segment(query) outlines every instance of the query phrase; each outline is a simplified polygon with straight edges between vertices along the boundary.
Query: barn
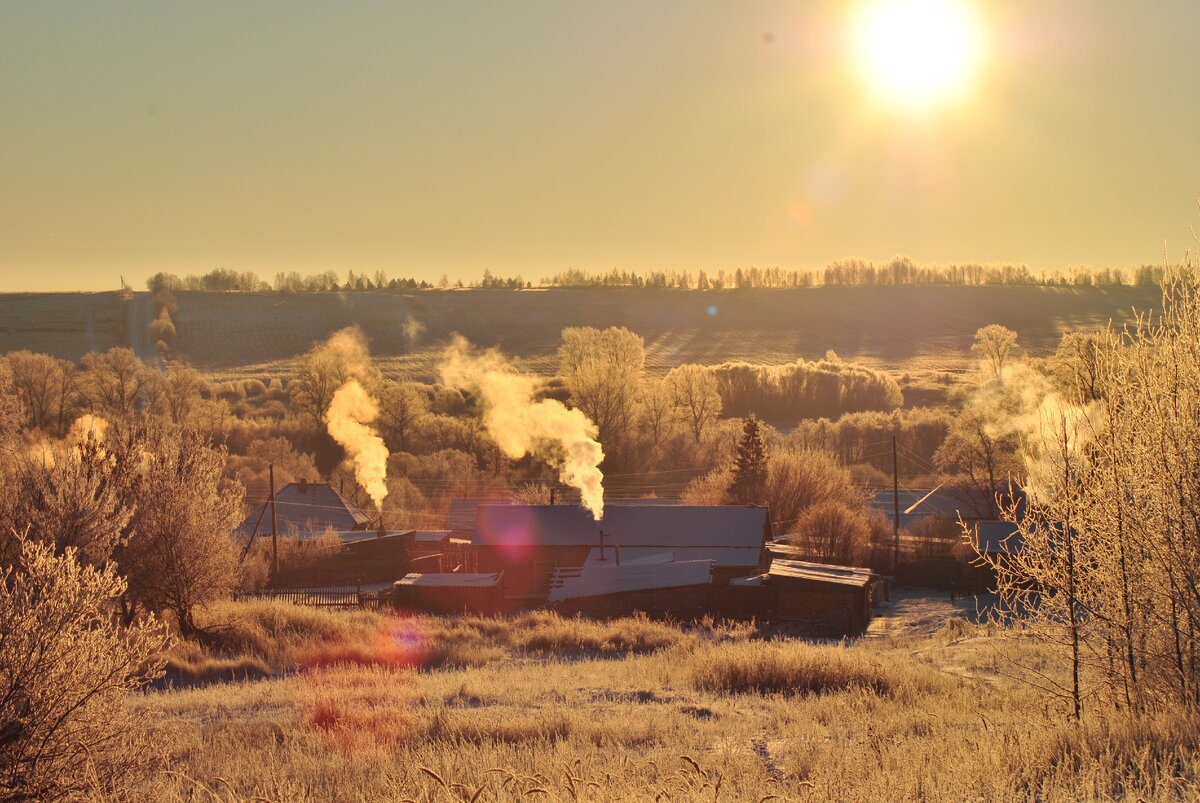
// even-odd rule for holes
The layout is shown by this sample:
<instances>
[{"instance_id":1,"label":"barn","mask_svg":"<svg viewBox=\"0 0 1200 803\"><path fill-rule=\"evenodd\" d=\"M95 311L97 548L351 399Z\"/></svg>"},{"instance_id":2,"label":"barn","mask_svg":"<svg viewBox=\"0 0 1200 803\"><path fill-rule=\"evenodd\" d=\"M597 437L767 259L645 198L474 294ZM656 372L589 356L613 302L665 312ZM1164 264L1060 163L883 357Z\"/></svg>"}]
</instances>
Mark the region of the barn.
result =
<instances>
[{"instance_id":1,"label":"barn","mask_svg":"<svg viewBox=\"0 0 1200 803\"><path fill-rule=\"evenodd\" d=\"M769 519L766 507L734 506L710 507L674 505L615 505L607 507L602 521L596 522L588 511L576 504L564 505L479 505L472 537L474 572L505 572L505 596L517 604L532 606L547 601L556 570L582 567L591 560L619 562L628 566L656 556L659 562L708 561L711 565L712 583L723 584L736 577L765 571L770 561L765 546L769 533Z\"/></svg>"}]
</instances>

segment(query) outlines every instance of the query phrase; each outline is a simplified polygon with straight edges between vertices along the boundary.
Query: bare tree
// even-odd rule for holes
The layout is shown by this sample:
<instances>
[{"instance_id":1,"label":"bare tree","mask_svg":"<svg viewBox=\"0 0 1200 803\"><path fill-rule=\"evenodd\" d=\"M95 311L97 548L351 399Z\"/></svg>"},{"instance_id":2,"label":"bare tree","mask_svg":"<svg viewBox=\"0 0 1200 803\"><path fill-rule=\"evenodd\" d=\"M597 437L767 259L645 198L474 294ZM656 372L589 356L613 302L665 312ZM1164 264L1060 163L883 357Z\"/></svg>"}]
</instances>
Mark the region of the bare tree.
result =
<instances>
[{"instance_id":1,"label":"bare tree","mask_svg":"<svg viewBox=\"0 0 1200 803\"><path fill-rule=\"evenodd\" d=\"M987 378L1002 380L1004 369L1010 359L1013 350L1017 348L1017 333L999 324L991 324L977 330L972 350L980 360Z\"/></svg>"},{"instance_id":2,"label":"bare tree","mask_svg":"<svg viewBox=\"0 0 1200 803\"><path fill-rule=\"evenodd\" d=\"M943 471L962 474L968 479L973 493L975 506L988 518L997 518L1000 512L997 500L997 493L1010 482L1022 480L1024 467L1020 457L1020 440L1017 434L996 425L990 416L978 409L968 406L951 425L945 439L934 455L935 464Z\"/></svg>"},{"instance_id":3,"label":"bare tree","mask_svg":"<svg viewBox=\"0 0 1200 803\"><path fill-rule=\"evenodd\" d=\"M83 358L84 373L79 380L82 394L94 412L109 419L128 420L140 411L154 380L154 375L130 349L115 348L103 353L90 353Z\"/></svg>"},{"instance_id":4,"label":"bare tree","mask_svg":"<svg viewBox=\"0 0 1200 803\"><path fill-rule=\"evenodd\" d=\"M428 400L409 383L397 382L385 384L378 396L379 410L378 427L390 451L411 451L416 437L423 423L429 415Z\"/></svg>"},{"instance_id":5,"label":"bare tree","mask_svg":"<svg viewBox=\"0 0 1200 803\"><path fill-rule=\"evenodd\" d=\"M73 363L46 355L25 351L9 353L7 360L12 372L13 389L22 402L26 416L24 426L56 435L64 434L66 425L76 407L76 369Z\"/></svg>"},{"instance_id":6,"label":"bare tree","mask_svg":"<svg viewBox=\"0 0 1200 803\"><path fill-rule=\"evenodd\" d=\"M667 374L666 381L671 390L675 405L691 430L696 443L700 443L705 429L721 415L722 403L716 379L708 369L702 366L689 364L676 367Z\"/></svg>"},{"instance_id":7,"label":"bare tree","mask_svg":"<svg viewBox=\"0 0 1200 803\"><path fill-rule=\"evenodd\" d=\"M643 338L626 329L614 327L603 330L587 327L563 329L559 351L560 371L570 392L572 402L596 424L607 453L611 453L627 440L631 433L637 393L641 386L645 359Z\"/></svg>"},{"instance_id":8,"label":"bare tree","mask_svg":"<svg viewBox=\"0 0 1200 803\"><path fill-rule=\"evenodd\" d=\"M1014 506L1005 512L1019 532L1020 549L980 557L991 564L1009 621L1027 633L1059 649L1069 671L1067 683L1056 683L1048 673L1032 674L1046 692L1070 702L1072 716L1080 716L1088 699L1144 710L1194 708L1200 701L1200 486L1200 336L1200 299L1195 268L1187 266L1165 272L1162 319L1143 318L1127 332L1107 334L1096 341L1097 403L1082 405L1047 399L1035 435L1025 441L1031 494L1024 516Z\"/></svg>"},{"instance_id":9,"label":"bare tree","mask_svg":"<svg viewBox=\"0 0 1200 803\"><path fill-rule=\"evenodd\" d=\"M368 385L374 385L379 379L371 364L364 334L355 326L336 332L328 341L318 345L298 359L294 375L288 385L293 404L298 412L318 422L322 421L335 392L351 378L356 378Z\"/></svg>"}]
</instances>

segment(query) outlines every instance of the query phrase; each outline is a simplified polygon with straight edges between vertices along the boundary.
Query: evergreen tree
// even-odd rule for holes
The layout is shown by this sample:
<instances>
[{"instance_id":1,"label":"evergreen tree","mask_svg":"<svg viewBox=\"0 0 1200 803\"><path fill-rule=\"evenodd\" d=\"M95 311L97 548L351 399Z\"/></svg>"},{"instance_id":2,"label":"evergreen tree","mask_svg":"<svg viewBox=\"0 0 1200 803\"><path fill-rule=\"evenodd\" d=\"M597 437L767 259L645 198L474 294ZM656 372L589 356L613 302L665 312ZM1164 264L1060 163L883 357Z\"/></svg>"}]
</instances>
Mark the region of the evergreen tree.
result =
<instances>
[{"instance_id":1,"label":"evergreen tree","mask_svg":"<svg viewBox=\"0 0 1200 803\"><path fill-rule=\"evenodd\" d=\"M730 504L761 504L765 498L765 488L767 476L767 456L758 420L752 412L745 420L742 434L735 453L733 476L727 495Z\"/></svg>"}]
</instances>

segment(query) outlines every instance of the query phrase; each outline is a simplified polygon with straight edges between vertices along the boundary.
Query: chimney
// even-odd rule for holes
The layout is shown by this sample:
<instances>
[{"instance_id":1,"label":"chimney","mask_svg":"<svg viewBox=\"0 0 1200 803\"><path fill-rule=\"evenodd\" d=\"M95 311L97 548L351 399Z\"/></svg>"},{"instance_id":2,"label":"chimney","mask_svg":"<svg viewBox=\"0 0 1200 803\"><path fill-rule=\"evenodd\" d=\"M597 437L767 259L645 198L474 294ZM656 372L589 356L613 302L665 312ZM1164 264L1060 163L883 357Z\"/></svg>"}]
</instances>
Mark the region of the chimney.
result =
<instances>
[{"instance_id":1,"label":"chimney","mask_svg":"<svg viewBox=\"0 0 1200 803\"><path fill-rule=\"evenodd\" d=\"M298 481L298 487L299 493L303 495L307 493L308 489L308 482L307 478L303 478Z\"/></svg>"}]
</instances>

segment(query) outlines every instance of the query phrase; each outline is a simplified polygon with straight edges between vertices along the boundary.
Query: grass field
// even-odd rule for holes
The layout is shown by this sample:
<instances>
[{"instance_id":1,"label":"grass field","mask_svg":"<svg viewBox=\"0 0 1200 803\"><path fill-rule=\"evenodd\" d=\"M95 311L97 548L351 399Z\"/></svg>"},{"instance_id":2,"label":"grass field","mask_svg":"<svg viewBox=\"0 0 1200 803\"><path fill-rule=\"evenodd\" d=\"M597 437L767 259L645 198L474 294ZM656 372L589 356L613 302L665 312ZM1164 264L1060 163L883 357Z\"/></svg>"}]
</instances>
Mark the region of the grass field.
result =
<instances>
[{"instance_id":1,"label":"grass field","mask_svg":"<svg viewBox=\"0 0 1200 803\"><path fill-rule=\"evenodd\" d=\"M136 791L135 799L164 801L565 800L753 801L1193 799L1200 791L1200 725L1188 720L1128 722L1098 718L1078 728L1009 675L997 632L969 621L969 606L914 592L882 611L866 637L848 645L820 645L786 639L766 640L751 627L681 629L633 619L589 624L536 613L519 621L382 618L359 613L343 628L332 614L299 614L299 624L286 611L248 610L239 649L254 649L252 632L273 618L295 648L313 633L343 649L372 631L377 636L351 666L315 667L254 680L146 693L136 703L153 711L166 770ZM1039 647L1024 643L1017 648L1042 671L1055 671ZM449 640L460 640L460 661L426 661L420 655L444 654ZM235 607L220 614L236 620Z\"/></svg>"},{"instance_id":2,"label":"grass field","mask_svg":"<svg viewBox=\"0 0 1200 803\"><path fill-rule=\"evenodd\" d=\"M1029 354L1052 352L1063 332L1128 321L1134 309L1157 309L1160 293L1155 287L1075 288L1008 286L900 286L694 292L618 289L592 289L415 291L411 293L341 293L306 295L180 293L175 353L219 378L278 374L287 362L339 328L358 323L369 336L373 352L389 375L429 380L446 339L457 331L479 346L499 346L529 370L551 373L562 327L581 325L628 327L646 339L648 368L657 374L684 362L714 363L735 359L770 364L822 357L830 348L843 357L900 373L960 372L970 363L969 346L977 327L997 322L1017 331ZM153 304L121 301L116 294L0 295L0 352L26 347L76 359L89 349L131 344L130 331L143 329ZM414 342L404 333L409 319L419 322L422 331Z\"/></svg>"}]
</instances>

